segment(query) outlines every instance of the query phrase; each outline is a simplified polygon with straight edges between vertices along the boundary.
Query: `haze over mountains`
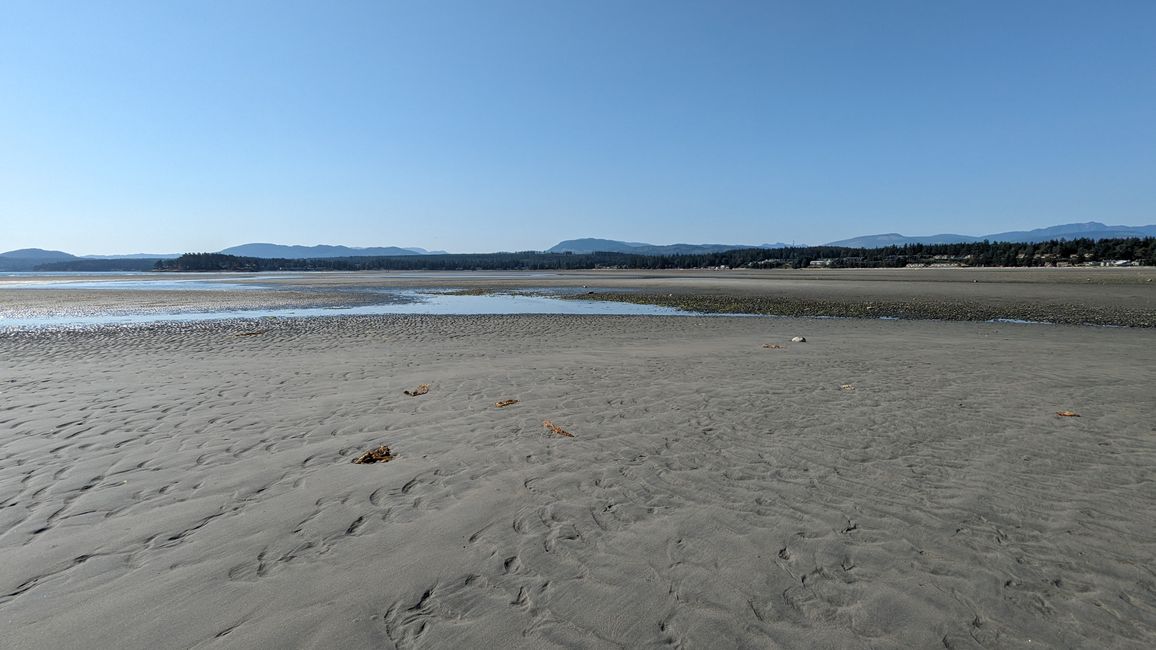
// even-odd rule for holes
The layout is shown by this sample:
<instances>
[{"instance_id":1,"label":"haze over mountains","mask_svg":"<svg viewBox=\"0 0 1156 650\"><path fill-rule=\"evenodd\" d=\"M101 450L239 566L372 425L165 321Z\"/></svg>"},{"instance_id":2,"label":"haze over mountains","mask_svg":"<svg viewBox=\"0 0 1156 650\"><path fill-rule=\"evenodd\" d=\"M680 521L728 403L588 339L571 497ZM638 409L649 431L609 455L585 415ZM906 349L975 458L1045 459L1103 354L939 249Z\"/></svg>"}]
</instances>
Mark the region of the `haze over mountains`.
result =
<instances>
[{"instance_id":1,"label":"haze over mountains","mask_svg":"<svg viewBox=\"0 0 1156 650\"><path fill-rule=\"evenodd\" d=\"M1098 221L1060 225L1026 231L1013 231L976 236L955 234L942 234L923 236L907 236L896 233L869 235L831 242L825 245L853 248L876 248L909 244L943 244L977 242L981 241L1031 243L1060 239L1106 239L1156 236L1156 225L1138 226L1106 225ZM415 247L371 247L363 248L334 245L301 246L264 243L251 243L223 249L220 253L244 257L298 259L432 255L446 255L446 251L430 251ZM679 244L663 245L594 238L564 240L544 252L580 254L598 252L613 252L653 255L699 254L750 248L785 248L788 244ZM177 253L163 254L98 255L78 256L60 251L29 248L0 253L0 271L30 271L43 264L62 262L76 262L78 270L86 261L107 260L128 260L138 262L134 267L147 268L147 261L180 257Z\"/></svg>"}]
</instances>

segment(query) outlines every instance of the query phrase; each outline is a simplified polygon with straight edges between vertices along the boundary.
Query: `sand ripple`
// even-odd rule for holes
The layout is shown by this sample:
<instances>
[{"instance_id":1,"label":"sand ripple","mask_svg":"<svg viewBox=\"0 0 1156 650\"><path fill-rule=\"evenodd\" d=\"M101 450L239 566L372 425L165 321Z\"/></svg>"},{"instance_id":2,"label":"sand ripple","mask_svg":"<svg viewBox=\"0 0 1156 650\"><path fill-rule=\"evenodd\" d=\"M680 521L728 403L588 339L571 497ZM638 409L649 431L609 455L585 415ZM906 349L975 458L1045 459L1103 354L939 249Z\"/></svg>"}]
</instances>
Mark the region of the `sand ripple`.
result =
<instances>
[{"instance_id":1,"label":"sand ripple","mask_svg":"<svg viewBox=\"0 0 1156 650\"><path fill-rule=\"evenodd\" d=\"M262 323L262 336L234 337L254 325L246 322L0 334L0 616L12 647L275 647L1015 647L1156 646L1156 434L1149 377L1156 355L1152 331L964 323L525 316L338 318ZM354 465L350 458L384 443L397 457L385 465ZM575 438L548 435L543 419L564 424ZM422 382L434 388L417 400L401 392Z\"/></svg>"}]
</instances>

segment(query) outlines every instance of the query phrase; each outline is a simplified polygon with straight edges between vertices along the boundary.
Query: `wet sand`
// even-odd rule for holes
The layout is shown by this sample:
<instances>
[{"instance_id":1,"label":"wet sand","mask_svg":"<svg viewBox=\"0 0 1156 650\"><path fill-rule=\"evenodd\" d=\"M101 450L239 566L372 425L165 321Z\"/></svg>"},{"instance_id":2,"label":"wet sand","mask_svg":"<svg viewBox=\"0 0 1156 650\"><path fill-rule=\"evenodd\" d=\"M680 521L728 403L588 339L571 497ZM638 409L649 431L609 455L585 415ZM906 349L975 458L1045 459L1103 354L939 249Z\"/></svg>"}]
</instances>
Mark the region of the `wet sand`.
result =
<instances>
[{"instance_id":1,"label":"wet sand","mask_svg":"<svg viewBox=\"0 0 1156 650\"><path fill-rule=\"evenodd\" d=\"M891 648L1152 647L1156 644L1156 432L1150 370L1156 366L1156 330L919 321L623 317L410 317L283 320L256 327L246 322L0 334L0 610L5 648L295 647L785 647ZM384 443L397 457L385 465L354 465L352 457ZM573 439L548 434L546 418L574 434ZM402 394L425 382L432 388L419 398Z\"/></svg>"},{"instance_id":2,"label":"wet sand","mask_svg":"<svg viewBox=\"0 0 1156 650\"><path fill-rule=\"evenodd\" d=\"M16 289L20 281L0 277L0 318L22 315L44 317L59 313L138 313L143 310L210 311L228 309L359 306L383 299L382 289L461 289L475 291L511 291L530 289L578 293L600 300L624 300L684 308L693 311L808 316L958 320L1014 319L1057 323L1144 327L1156 327L1156 267L1131 268L815 270L737 271L672 271L650 272L609 270L559 273L429 273L153 274L153 279L223 279L260 287L245 291ZM93 281L93 277L76 276L78 282ZM123 276L123 280L139 281L142 276Z\"/></svg>"}]
</instances>

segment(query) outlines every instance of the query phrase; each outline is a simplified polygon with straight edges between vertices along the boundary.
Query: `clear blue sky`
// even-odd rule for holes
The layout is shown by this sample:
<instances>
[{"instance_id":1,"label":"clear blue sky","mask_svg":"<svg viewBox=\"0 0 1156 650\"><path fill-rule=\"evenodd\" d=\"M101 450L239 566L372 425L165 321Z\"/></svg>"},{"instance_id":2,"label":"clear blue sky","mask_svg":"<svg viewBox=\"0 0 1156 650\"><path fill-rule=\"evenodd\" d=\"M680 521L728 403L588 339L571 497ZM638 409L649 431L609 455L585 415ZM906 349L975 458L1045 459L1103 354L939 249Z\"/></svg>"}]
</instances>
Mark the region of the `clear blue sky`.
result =
<instances>
[{"instance_id":1,"label":"clear blue sky","mask_svg":"<svg viewBox=\"0 0 1156 650\"><path fill-rule=\"evenodd\" d=\"M1129 225L1156 223L1156 1L1033 0L783 1L500 0L340 2L4 0L0 3L0 250L41 246L79 254L213 250L256 240L290 244L403 245L461 252L547 248L562 239L589 236L659 243L818 243L879 232L978 234L1088 220Z\"/></svg>"}]
</instances>

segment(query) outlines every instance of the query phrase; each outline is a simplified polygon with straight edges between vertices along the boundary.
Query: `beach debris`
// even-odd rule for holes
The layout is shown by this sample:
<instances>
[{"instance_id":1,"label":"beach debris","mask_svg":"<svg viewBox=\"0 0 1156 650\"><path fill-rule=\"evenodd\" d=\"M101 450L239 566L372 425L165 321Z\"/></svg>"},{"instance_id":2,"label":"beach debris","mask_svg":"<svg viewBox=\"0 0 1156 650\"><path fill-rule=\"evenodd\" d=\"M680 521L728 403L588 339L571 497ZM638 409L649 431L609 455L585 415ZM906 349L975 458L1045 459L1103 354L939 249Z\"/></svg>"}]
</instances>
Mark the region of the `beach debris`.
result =
<instances>
[{"instance_id":1,"label":"beach debris","mask_svg":"<svg viewBox=\"0 0 1156 650\"><path fill-rule=\"evenodd\" d=\"M1069 410L1065 410L1063 411L1058 411L1056 414L1061 417L1080 417L1079 414Z\"/></svg>"},{"instance_id":2,"label":"beach debris","mask_svg":"<svg viewBox=\"0 0 1156 650\"><path fill-rule=\"evenodd\" d=\"M504 408L510 406L519 402L519 400L513 399L509 399L505 400L502 400L495 403L496 408Z\"/></svg>"},{"instance_id":3,"label":"beach debris","mask_svg":"<svg viewBox=\"0 0 1156 650\"><path fill-rule=\"evenodd\" d=\"M393 460L396 456L392 455L389 446L382 445L376 448L366 451L351 461L355 464L363 464L384 463Z\"/></svg>"},{"instance_id":4,"label":"beach debris","mask_svg":"<svg viewBox=\"0 0 1156 650\"><path fill-rule=\"evenodd\" d=\"M405 395L413 397L423 395L429 392L430 388L430 384L421 384L416 388L412 390L407 390L409 389L403 391Z\"/></svg>"},{"instance_id":5,"label":"beach debris","mask_svg":"<svg viewBox=\"0 0 1156 650\"><path fill-rule=\"evenodd\" d=\"M247 331L236 333L235 336L242 337L255 336L265 334L269 330L254 330L250 331Z\"/></svg>"},{"instance_id":6,"label":"beach debris","mask_svg":"<svg viewBox=\"0 0 1156 650\"><path fill-rule=\"evenodd\" d=\"M785 346L778 344L765 344L761 347L768 349L785 349Z\"/></svg>"},{"instance_id":7,"label":"beach debris","mask_svg":"<svg viewBox=\"0 0 1156 650\"><path fill-rule=\"evenodd\" d=\"M806 342L806 338L801 336L796 336L791 339L791 342L798 343L804 343Z\"/></svg>"},{"instance_id":8,"label":"beach debris","mask_svg":"<svg viewBox=\"0 0 1156 650\"><path fill-rule=\"evenodd\" d=\"M573 434L567 431L556 425L549 420L544 420L543 423L547 430L554 434L561 436L568 437L573 437Z\"/></svg>"},{"instance_id":9,"label":"beach debris","mask_svg":"<svg viewBox=\"0 0 1156 650\"><path fill-rule=\"evenodd\" d=\"M843 384L840 386L840 390L850 392L855 390L855 385L853 384Z\"/></svg>"}]
</instances>

